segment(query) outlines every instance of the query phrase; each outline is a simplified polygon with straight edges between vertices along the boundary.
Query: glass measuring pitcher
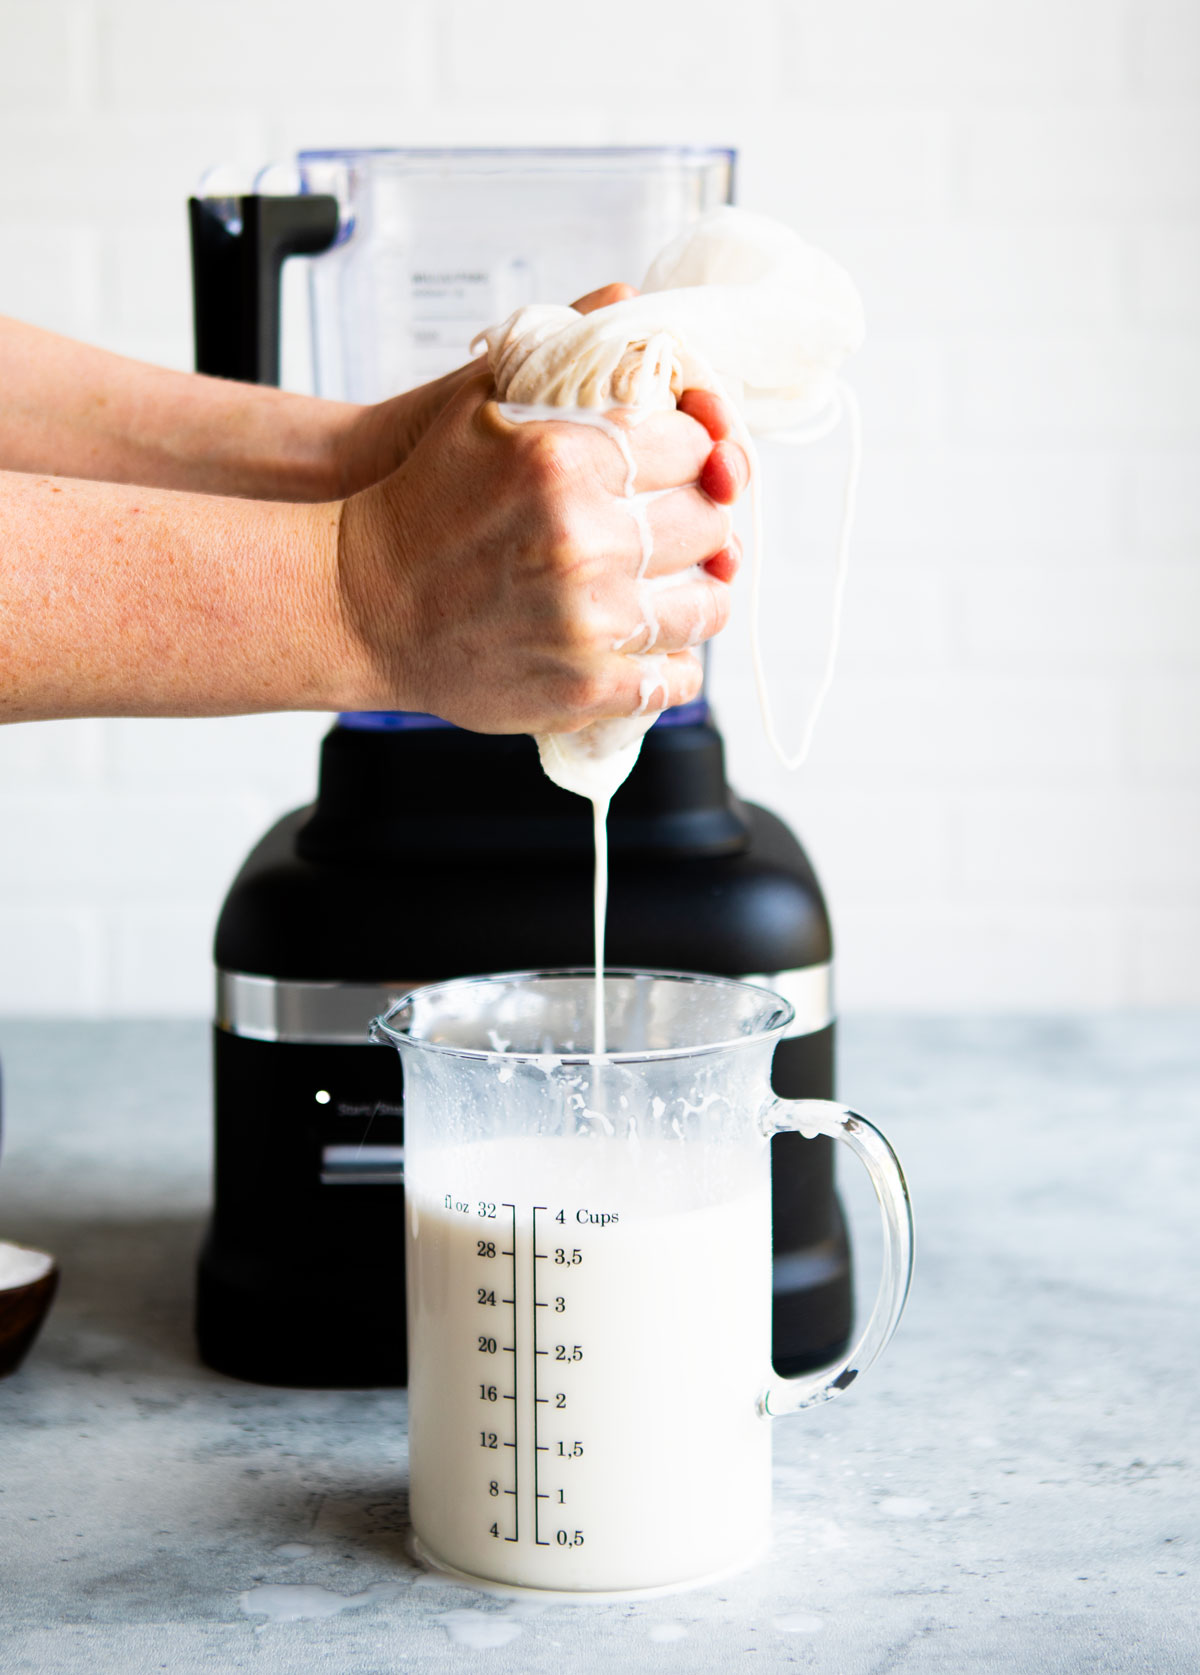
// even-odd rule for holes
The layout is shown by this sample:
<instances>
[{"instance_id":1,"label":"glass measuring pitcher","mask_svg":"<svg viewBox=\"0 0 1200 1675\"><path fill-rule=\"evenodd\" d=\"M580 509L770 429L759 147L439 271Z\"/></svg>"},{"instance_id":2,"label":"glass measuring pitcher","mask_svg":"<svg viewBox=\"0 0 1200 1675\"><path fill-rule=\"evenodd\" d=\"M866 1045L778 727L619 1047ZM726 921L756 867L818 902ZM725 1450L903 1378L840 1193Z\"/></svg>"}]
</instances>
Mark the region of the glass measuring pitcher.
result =
<instances>
[{"instance_id":1,"label":"glass measuring pitcher","mask_svg":"<svg viewBox=\"0 0 1200 1675\"><path fill-rule=\"evenodd\" d=\"M678 1586L714 1578L756 1560L770 1542L770 1416L808 1407L845 1389L890 1340L905 1302L912 1262L912 1219L902 1171L889 1143L865 1120L831 1102L778 1100L769 1089L771 1054L793 1015L785 999L754 986L716 977L629 971L604 976L609 1053L591 1058L593 975L529 973L462 979L418 989L373 1023L372 1034L399 1047L405 1079L411 1517L419 1547L436 1564L469 1577L540 1589L614 1593ZM811 1377L779 1378L770 1367L771 1283L770 1135L787 1130L842 1139L865 1163L884 1215L884 1272L875 1306L859 1340L842 1362Z\"/></svg>"}]
</instances>

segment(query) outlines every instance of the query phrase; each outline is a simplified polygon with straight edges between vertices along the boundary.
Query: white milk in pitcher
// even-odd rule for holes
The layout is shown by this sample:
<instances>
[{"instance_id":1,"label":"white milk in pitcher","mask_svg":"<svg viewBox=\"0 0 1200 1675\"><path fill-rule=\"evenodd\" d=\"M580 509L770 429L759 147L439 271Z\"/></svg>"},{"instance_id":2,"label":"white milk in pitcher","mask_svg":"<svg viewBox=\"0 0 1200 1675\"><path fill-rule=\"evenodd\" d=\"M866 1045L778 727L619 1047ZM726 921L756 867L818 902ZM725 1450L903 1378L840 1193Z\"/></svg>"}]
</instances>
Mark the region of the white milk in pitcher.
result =
<instances>
[{"instance_id":1,"label":"white milk in pitcher","mask_svg":"<svg viewBox=\"0 0 1200 1675\"><path fill-rule=\"evenodd\" d=\"M425 1158L407 1193L411 1511L417 1537L433 1559L477 1576L544 1589L622 1591L704 1579L755 1561L768 1545L770 1512L770 1424L756 1408L769 1372L771 1282L768 1152L732 1151L718 1189L693 1180L695 1149L661 1140L538 1138L482 1141Z\"/></svg>"}]
</instances>

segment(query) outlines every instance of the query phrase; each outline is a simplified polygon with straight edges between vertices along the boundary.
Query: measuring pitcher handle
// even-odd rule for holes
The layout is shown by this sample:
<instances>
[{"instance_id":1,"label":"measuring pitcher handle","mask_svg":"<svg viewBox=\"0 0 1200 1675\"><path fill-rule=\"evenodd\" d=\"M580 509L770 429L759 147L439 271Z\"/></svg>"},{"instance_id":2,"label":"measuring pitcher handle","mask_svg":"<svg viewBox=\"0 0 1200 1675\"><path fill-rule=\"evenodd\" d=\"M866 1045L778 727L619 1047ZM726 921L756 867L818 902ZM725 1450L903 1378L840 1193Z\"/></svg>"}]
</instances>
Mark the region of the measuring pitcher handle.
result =
<instances>
[{"instance_id":1,"label":"measuring pitcher handle","mask_svg":"<svg viewBox=\"0 0 1200 1675\"><path fill-rule=\"evenodd\" d=\"M764 1109L764 1126L766 1133L797 1132L809 1139L821 1134L846 1143L865 1165L880 1206L883 1228L883 1271L871 1315L851 1350L835 1364L813 1375L790 1377L772 1376L759 1403L764 1414L779 1415L798 1411L831 1399L847 1388L879 1355L893 1336L905 1304L912 1276L914 1241L911 1205L902 1168L890 1143L869 1121L847 1108L831 1101L774 1099Z\"/></svg>"}]
</instances>

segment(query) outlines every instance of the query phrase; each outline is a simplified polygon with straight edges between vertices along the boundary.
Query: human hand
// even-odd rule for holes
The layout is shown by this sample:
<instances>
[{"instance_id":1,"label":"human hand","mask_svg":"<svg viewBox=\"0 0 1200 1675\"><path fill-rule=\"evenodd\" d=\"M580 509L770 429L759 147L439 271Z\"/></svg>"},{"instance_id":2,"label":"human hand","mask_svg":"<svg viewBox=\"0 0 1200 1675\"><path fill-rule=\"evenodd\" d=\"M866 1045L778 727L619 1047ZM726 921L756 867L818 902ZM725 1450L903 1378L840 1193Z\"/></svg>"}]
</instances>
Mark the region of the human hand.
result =
<instances>
[{"instance_id":1,"label":"human hand","mask_svg":"<svg viewBox=\"0 0 1200 1675\"><path fill-rule=\"evenodd\" d=\"M722 628L729 614L729 587L738 559L727 507L747 485L749 469L741 450L728 440L729 414L717 397L690 391L677 411L655 413L634 427L616 413L609 419L624 426L637 468L636 491L667 491L645 505L654 547L645 579L682 578L654 596L657 623L647 626L638 584L642 560L641 536L623 494L626 466L612 439L597 428L554 421L515 425L502 417L485 370L466 369L398 471L344 503L339 531L338 584L350 672L345 708L418 708L481 732L571 732L597 718L634 714L641 704L644 667L632 653L663 653L663 707L688 701L701 687L701 665L690 648Z\"/></svg>"}]
</instances>

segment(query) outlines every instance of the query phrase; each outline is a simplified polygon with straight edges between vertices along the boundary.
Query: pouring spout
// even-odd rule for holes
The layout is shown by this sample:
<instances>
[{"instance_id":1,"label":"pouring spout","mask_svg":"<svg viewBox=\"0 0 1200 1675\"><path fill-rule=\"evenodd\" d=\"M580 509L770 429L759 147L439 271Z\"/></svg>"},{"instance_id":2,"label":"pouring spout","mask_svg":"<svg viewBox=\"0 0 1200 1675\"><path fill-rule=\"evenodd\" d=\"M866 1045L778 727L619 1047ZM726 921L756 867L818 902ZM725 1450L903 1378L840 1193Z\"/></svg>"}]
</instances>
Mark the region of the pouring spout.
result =
<instances>
[{"instance_id":1,"label":"pouring spout","mask_svg":"<svg viewBox=\"0 0 1200 1675\"><path fill-rule=\"evenodd\" d=\"M368 1029L368 1037L371 1043L389 1045L397 1048L406 1043L413 1021L413 994L409 992L399 996L385 1012L372 1019Z\"/></svg>"}]
</instances>

